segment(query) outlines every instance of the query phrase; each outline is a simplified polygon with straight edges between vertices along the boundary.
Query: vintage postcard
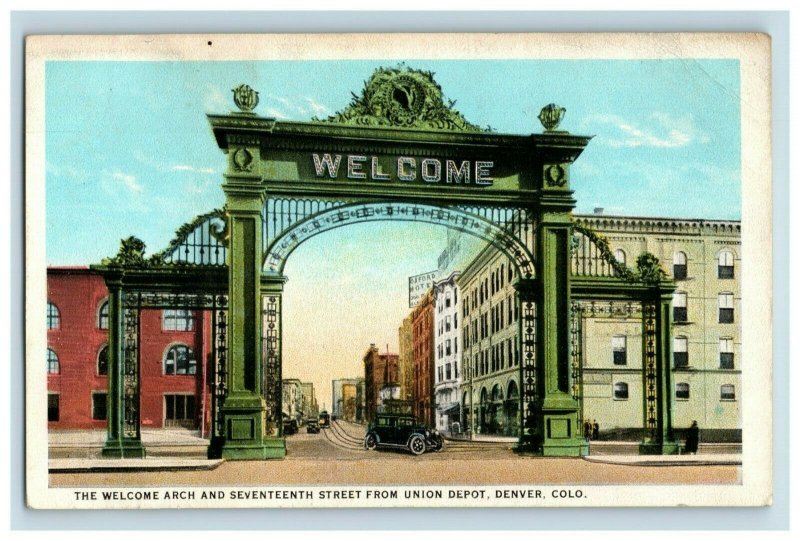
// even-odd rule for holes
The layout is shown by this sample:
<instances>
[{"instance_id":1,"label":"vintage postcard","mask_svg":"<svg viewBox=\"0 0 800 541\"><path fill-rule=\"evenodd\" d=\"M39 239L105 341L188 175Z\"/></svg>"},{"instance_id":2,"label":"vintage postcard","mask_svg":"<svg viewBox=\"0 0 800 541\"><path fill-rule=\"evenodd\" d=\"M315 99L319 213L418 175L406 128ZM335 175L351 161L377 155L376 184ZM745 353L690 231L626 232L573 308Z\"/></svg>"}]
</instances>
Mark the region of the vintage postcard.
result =
<instances>
[{"instance_id":1,"label":"vintage postcard","mask_svg":"<svg viewBox=\"0 0 800 541\"><path fill-rule=\"evenodd\" d=\"M26 43L26 422L27 504L35 509L84 509L276 507L476 507L767 506L772 502L772 446L770 37L758 34L342 34L334 35L29 36Z\"/></svg>"}]
</instances>

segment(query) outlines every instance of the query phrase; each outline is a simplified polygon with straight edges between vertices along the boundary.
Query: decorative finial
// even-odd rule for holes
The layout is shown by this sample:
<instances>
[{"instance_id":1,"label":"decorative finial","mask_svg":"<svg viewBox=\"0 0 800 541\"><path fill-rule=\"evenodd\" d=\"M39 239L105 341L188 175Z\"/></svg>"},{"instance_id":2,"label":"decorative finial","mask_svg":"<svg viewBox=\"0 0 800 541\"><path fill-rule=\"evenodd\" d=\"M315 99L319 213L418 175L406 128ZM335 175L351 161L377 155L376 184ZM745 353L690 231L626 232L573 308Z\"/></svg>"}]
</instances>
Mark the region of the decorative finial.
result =
<instances>
[{"instance_id":1,"label":"decorative finial","mask_svg":"<svg viewBox=\"0 0 800 541\"><path fill-rule=\"evenodd\" d=\"M567 110L552 103L544 107L541 111L538 117L546 131L554 131L558 126L562 120L566 111Z\"/></svg>"},{"instance_id":2,"label":"decorative finial","mask_svg":"<svg viewBox=\"0 0 800 541\"><path fill-rule=\"evenodd\" d=\"M259 100L258 97L258 92L254 90L249 86L245 84L242 84L232 90L234 101L236 105L241 111L242 113L249 114L253 114L253 110L257 105Z\"/></svg>"}]
</instances>

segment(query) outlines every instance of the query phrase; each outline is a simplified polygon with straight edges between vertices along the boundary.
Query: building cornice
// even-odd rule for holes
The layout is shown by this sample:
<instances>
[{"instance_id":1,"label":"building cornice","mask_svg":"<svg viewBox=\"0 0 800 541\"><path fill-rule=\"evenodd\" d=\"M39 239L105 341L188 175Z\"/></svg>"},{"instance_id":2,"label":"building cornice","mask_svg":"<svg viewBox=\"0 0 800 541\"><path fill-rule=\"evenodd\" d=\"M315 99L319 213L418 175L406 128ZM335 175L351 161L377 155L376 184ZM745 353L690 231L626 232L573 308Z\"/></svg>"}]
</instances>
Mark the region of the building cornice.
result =
<instances>
[{"instance_id":1,"label":"building cornice","mask_svg":"<svg viewBox=\"0 0 800 541\"><path fill-rule=\"evenodd\" d=\"M612 231L631 233L661 234L730 235L737 236L741 235L741 220L733 220L685 219L678 218L624 216L575 214L574 218L576 222L601 232Z\"/></svg>"}]
</instances>

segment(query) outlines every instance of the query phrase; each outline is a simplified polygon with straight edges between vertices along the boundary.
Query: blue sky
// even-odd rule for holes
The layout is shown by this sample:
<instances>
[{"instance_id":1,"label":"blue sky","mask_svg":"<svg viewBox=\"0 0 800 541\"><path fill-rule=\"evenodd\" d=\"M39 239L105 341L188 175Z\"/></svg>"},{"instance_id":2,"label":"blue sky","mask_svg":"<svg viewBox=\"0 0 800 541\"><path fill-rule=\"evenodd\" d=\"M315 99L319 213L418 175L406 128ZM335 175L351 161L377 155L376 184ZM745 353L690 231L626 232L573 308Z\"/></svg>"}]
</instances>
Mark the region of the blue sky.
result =
<instances>
[{"instance_id":1,"label":"blue sky","mask_svg":"<svg viewBox=\"0 0 800 541\"><path fill-rule=\"evenodd\" d=\"M150 254L164 247L182 223L225 202L220 186L225 158L214 142L205 114L234 110L231 89L245 82L260 92L259 115L299 121L326 116L344 108L378 66L396 66L397 60L371 61L173 62L48 62L46 69L46 249L48 265L89 265L117 252L120 238L135 235L145 240ZM595 136L572 169L571 180L580 213L602 206L607 214L699 218L739 219L741 206L739 65L733 60L569 60L437 61L405 59L408 66L433 71L445 95L470 122L506 133L522 134L542 131L537 115L542 106L554 102L568 109L560 128L576 134ZM396 329L406 309L396 297L406 298L407 276L434 269L445 238L445 231L428 225L374 224L328 233L301 246L289 260L287 294L299 307L309 301L308 293L320 276L340 280L340 288L322 288L318 302L332 318L346 318L347 310L336 314L356 290L373 305L370 316L385 323L343 340L350 343L349 364L339 368L336 377L357 374L360 366L351 360L371 342L397 347ZM324 336L303 336L304 321L296 320L297 337L287 331L286 347L302 359L305 345L312 344L317 355L327 347ZM288 309L287 319L302 317ZM355 261L373 262L353 269ZM329 259L320 265L320 251Z\"/></svg>"}]
</instances>

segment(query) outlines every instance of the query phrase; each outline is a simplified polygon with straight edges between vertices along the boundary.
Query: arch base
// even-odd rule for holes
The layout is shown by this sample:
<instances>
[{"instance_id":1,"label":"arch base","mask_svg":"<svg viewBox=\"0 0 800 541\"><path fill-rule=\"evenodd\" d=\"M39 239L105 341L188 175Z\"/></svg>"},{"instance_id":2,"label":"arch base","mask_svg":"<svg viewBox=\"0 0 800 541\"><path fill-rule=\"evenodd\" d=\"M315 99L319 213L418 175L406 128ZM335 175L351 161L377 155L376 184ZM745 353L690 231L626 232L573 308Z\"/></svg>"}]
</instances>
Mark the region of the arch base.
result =
<instances>
[{"instance_id":1,"label":"arch base","mask_svg":"<svg viewBox=\"0 0 800 541\"><path fill-rule=\"evenodd\" d=\"M102 457L107 458L136 458L143 459L146 455L146 451L140 439L135 440L107 439L101 453Z\"/></svg>"}]
</instances>

